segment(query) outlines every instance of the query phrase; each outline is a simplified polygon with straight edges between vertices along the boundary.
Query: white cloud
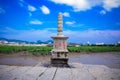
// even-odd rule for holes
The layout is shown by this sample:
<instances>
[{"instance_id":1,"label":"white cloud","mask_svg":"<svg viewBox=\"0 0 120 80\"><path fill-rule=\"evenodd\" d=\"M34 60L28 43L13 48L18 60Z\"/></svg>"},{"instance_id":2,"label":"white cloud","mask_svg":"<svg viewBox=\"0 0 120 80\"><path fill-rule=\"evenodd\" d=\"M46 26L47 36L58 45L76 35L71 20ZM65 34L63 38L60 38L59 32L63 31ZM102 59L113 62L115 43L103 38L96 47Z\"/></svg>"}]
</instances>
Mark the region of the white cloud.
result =
<instances>
[{"instance_id":1,"label":"white cloud","mask_svg":"<svg viewBox=\"0 0 120 80\"><path fill-rule=\"evenodd\" d=\"M40 8L44 14L50 14L50 12L49 8L43 5L41 8L40 6Z\"/></svg>"},{"instance_id":2,"label":"white cloud","mask_svg":"<svg viewBox=\"0 0 120 80\"><path fill-rule=\"evenodd\" d=\"M68 30L64 30L64 32L63 32L65 36L69 36L68 42L76 42L83 43L81 42L87 43L89 41L91 43L101 42L108 43L118 43L116 42L120 41L120 30L92 30L78 31ZM39 30L33 30L35 29L29 30L17 30L9 28L7 28L1 31L3 33L1 37L3 37L13 39L27 40L30 41L43 40L45 41L51 39L50 37L58 34L55 32L55 28L47 28Z\"/></svg>"},{"instance_id":3,"label":"white cloud","mask_svg":"<svg viewBox=\"0 0 120 80\"><path fill-rule=\"evenodd\" d=\"M68 12L65 12L61 14L66 17L70 17L70 14Z\"/></svg>"},{"instance_id":4,"label":"white cloud","mask_svg":"<svg viewBox=\"0 0 120 80\"><path fill-rule=\"evenodd\" d=\"M90 5L88 0L50 0L53 2L59 4L64 4L68 6L71 6L74 10L75 11L84 11L90 9L91 9L92 5Z\"/></svg>"},{"instance_id":5,"label":"white cloud","mask_svg":"<svg viewBox=\"0 0 120 80\"><path fill-rule=\"evenodd\" d=\"M104 3L103 6L106 11L111 11L112 8L118 8L120 5L120 0L104 0L103 3Z\"/></svg>"},{"instance_id":6,"label":"white cloud","mask_svg":"<svg viewBox=\"0 0 120 80\"><path fill-rule=\"evenodd\" d=\"M2 8L0 8L0 14L5 13L5 10Z\"/></svg>"},{"instance_id":7,"label":"white cloud","mask_svg":"<svg viewBox=\"0 0 120 80\"><path fill-rule=\"evenodd\" d=\"M28 15L31 16L32 16L32 12L36 11L37 9L37 8L29 4L25 1L23 0L19 0L18 4L22 7L28 10Z\"/></svg>"},{"instance_id":8,"label":"white cloud","mask_svg":"<svg viewBox=\"0 0 120 80\"><path fill-rule=\"evenodd\" d=\"M68 21L66 22L65 23L65 24L70 25L71 25L75 24L75 21Z\"/></svg>"},{"instance_id":9,"label":"white cloud","mask_svg":"<svg viewBox=\"0 0 120 80\"><path fill-rule=\"evenodd\" d=\"M91 9L95 6L100 6L104 8L103 10L107 11L111 11L111 9L120 7L120 0L50 0L53 2L57 4L64 4L73 8L73 11L77 12L80 11L85 11ZM106 13L104 12L102 11L102 13Z\"/></svg>"},{"instance_id":10,"label":"white cloud","mask_svg":"<svg viewBox=\"0 0 120 80\"><path fill-rule=\"evenodd\" d=\"M42 22L38 20L34 20L29 22L31 24L41 25L42 23Z\"/></svg>"},{"instance_id":11,"label":"white cloud","mask_svg":"<svg viewBox=\"0 0 120 80\"><path fill-rule=\"evenodd\" d=\"M69 36L69 41L71 42L72 41L85 42L89 41L93 43L99 42L110 43L117 43L117 41L120 41L120 30L90 30L80 31L76 31L66 30L68 31L64 31L64 34L68 36Z\"/></svg>"},{"instance_id":12,"label":"white cloud","mask_svg":"<svg viewBox=\"0 0 120 80\"><path fill-rule=\"evenodd\" d=\"M101 10L100 13L101 14L103 15L107 13L106 12L105 10Z\"/></svg>"},{"instance_id":13,"label":"white cloud","mask_svg":"<svg viewBox=\"0 0 120 80\"><path fill-rule=\"evenodd\" d=\"M45 28L45 30L50 31L54 31L58 29L56 28Z\"/></svg>"},{"instance_id":14,"label":"white cloud","mask_svg":"<svg viewBox=\"0 0 120 80\"><path fill-rule=\"evenodd\" d=\"M28 10L32 12L36 11L36 8L34 6L28 5Z\"/></svg>"},{"instance_id":15,"label":"white cloud","mask_svg":"<svg viewBox=\"0 0 120 80\"><path fill-rule=\"evenodd\" d=\"M51 39L51 36L56 35L56 33L52 32L54 28L51 28L51 31L49 27L49 29L47 28L39 30L32 29L30 30L18 30L10 28L5 28L7 29L2 30L2 33L6 33L1 36L2 37L10 39L17 39L21 40L34 41L40 40L45 41Z\"/></svg>"}]
</instances>

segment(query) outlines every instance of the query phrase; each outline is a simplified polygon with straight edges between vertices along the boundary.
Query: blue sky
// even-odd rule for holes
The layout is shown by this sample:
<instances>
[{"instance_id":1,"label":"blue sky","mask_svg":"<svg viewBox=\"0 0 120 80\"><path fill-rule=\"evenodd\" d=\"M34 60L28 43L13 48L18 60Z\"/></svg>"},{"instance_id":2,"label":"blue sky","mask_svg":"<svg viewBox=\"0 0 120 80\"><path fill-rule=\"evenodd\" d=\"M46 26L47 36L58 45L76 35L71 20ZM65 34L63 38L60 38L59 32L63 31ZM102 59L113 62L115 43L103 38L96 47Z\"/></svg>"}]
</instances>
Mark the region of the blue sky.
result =
<instances>
[{"instance_id":1,"label":"blue sky","mask_svg":"<svg viewBox=\"0 0 120 80\"><path fill-rule=\"evenodd\" d=\"M117 43L120 39L120 0L0 0L0 37L2 38L15 39L31 41L35 41L40 40L45 41L51 39L50 36L58 35L57 34L57 17L59 12L62 12L64 21L64 35L69 36L68 42L87 43L87 42L94 43L100 42L107 43Z\"/></svg>"}]
</instances>

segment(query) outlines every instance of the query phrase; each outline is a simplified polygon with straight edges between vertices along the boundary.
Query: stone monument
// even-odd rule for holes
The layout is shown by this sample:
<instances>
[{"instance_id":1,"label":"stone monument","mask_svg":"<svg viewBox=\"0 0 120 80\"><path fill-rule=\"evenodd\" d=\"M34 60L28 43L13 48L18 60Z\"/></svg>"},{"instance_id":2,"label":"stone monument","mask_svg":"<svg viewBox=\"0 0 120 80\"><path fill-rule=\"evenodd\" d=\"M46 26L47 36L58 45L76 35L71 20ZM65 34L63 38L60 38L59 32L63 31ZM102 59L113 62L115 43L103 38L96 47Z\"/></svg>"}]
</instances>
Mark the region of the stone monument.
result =
<instances>
[{"instance_id":1,"label":"stone monument","mask_svg":"<svg viewBox=\"0 0 120 80\"><path fill-rule=\"evenodd\" d=\"M52 52L51 50L52 55L51 60L51 64L54 66L59 66L63 67L66 66L64 67L68 66L68 55L67 57L68 52L67 48L67 44L66 39L67 41L68 37L63 35L63 20L62 13L59 13L58 16L58 31L57 36L54 36L50 37L54 40L53 47Z\"/></svg>"}]
</instances>

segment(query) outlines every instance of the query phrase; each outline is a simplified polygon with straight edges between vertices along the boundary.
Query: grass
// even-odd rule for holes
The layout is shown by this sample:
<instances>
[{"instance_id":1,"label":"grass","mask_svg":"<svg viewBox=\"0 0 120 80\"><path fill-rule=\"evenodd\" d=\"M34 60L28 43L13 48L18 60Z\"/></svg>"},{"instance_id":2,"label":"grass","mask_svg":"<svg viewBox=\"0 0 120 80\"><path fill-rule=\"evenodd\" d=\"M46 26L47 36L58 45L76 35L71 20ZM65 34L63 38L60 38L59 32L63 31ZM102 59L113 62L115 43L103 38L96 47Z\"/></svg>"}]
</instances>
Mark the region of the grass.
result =
<instances>
[{"instance_id":1,"label":"grass","mask_svg":"<svg viewBox=\"0 0 120 80\"><path fill-rule=\"evenodd\" d=\"M120 51L120 46L82 46L78 47L68 47L69 52L79 52L77 53L82 52L109 52L116 51Z\"/></svg>"},{"instance_id":2,"label":"grass","mask_svg":"<svg viewBox=\"0 0 120 80\"><path fill-rule=\"evenodd\" d=\"M50 52L52 49L52 47L47 47L49 46L44 47L40 46L10 46L0 45L0 53L9 54L15 53L23 51L25 51L29 53L32 53L34 55L46 55L50 54ZM77 53L84 52L109 52L116 51L120 51L120 46L82 46L78 47L68 47L69 52L79 52Z\"/></svg>"},{"instance_id":3,"label":"grass","mask_svg":"<svg viewBox=\"0 0 120 80\"><path fill-rule=\"evenodd\" d=\"M29 53L32 53L34 55L38 55L38 54L42 55L46 55L51 53L50 52L52 48L53 47L48 47L34 46L0 46L0 53L10 54L18 52L25 51Z\"/></svg>"}]
</instances>

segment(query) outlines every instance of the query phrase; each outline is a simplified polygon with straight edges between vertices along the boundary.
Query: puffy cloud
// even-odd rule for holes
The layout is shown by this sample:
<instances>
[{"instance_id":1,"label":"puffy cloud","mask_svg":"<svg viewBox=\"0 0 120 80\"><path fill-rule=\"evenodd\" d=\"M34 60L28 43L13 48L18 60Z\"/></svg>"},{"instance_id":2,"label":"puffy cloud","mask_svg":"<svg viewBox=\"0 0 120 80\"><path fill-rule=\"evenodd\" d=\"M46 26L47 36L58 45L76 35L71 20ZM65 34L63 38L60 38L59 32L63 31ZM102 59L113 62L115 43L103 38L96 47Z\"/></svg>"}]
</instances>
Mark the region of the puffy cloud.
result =
<instances>
[{"instance_id":1,"label":"puffy cloud","mask_svg":"<svg viewBox=\"0 0 120 80\"><path fill-rule=\"evenodd\" d=\"M68 17L70 17L70 14L68 12L64 12L63 14L62 12L63 16Z\"/></svg>"},{"instance_id":2,"label":"puffy cloud","mask_svg":"<svg viewBox=\"0 0 120 80\"><path fill-rule=\"evenodd\" d=\"M36 8L34 6L28 5L28 10L32 12L36 11Z\"/></svg>"},{"instance_id":3,"label":"puffy cloud","mask_svg":"<svg viewBox=\"0 0 120 80\"><path fill-rule=\"evenodd\" d=\"M104 0L103 3L104 3L103 6L106 11L111 11L112 8L118 8L120 5L120 0Z\"/></svg>"},{"instance_id":4,"label":"puffy cloud","mask_svg":"<svg viewBox=\"0 0 120 80\"><path fill-rule=\"evenodd\" d=\"M5 13L5 10L2 8L0 8L0 14Z\"/></svg>"},{"instance_id":5,"label":"puffy cloud","mask_svg":"<svg viewBox=\"0 0 120 80\"><path fill-rule=\"evenodd\" d=\"M68 21L66 22L65 23L65 24L70 25L71 25L75 24L75 21Z\"/></svg>"},{"instance_id":6,"label":"puffy cloud","mask_svg":"<svg viewBox=\"0 0 120 80\"><path fill-rule=\"evenodd\" d=\"M50 12L49 8L43 5L41 8L40 6L40 8L44 14L50 14Z\"/></svg>"},{"instance_id":7,"label":"puffy cloud","mask_svg":"<svg viewBox=\"0 0 120 80\"><path fill-rule=\"evenodd\" d=\"M102 11L99 13L103 14L102 13L104 14L106 10L107 11L109 11L113 8L116 8L120 6L120 0L50 0L53 2L57 4L64 4L73 8L73 10L77 12L78 11L85 11L91 9L92 9L92 7L96 6L100 6L104 8L105 11Z\"/></svg>"},{"instance_id":8,"label":"puffy cloud","mask_svg":"<svg viewBox=\"0 0 120 80\"><path fill-rule=\"evenodd\" d=\"M91 8L89 5L88 1L86 0L50 0L53 2L59 4L65 4L74 8L74 11L83 11Z\"/></svg>"},{"instance_id":9,"label":"puffy cloud","mask_svg":"<svg viewBox=\"0 0 120 80\"><path fill-rule=\"evenodd\" d=\"M30 24L41 25L42 23L42 22L38 20L34 20L29 22Z\"/></svg>"}]
</instances>

